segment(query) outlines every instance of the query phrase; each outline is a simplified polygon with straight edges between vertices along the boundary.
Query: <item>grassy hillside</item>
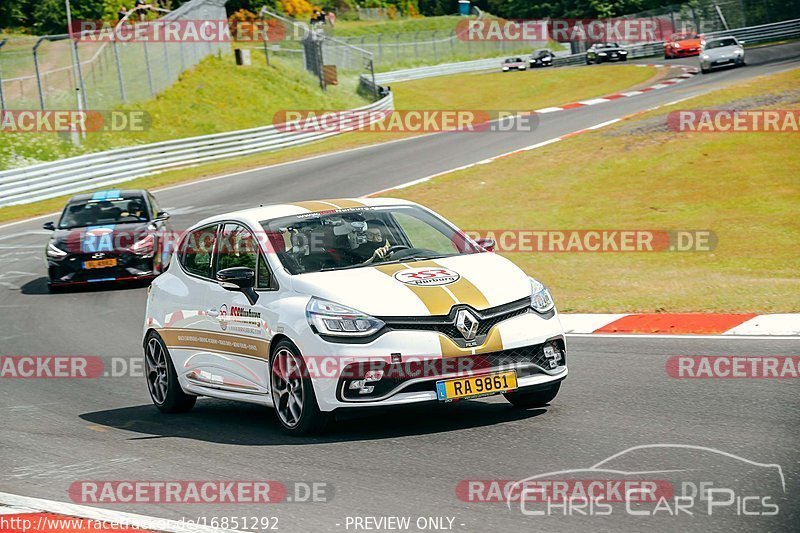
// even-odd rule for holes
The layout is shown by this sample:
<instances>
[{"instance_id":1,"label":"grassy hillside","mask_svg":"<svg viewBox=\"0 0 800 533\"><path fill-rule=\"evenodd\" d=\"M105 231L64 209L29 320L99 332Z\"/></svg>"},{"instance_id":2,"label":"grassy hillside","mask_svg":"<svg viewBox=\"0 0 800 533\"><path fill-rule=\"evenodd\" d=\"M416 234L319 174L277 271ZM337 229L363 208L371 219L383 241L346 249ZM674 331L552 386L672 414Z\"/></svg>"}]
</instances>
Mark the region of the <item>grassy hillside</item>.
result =
<instances>
[{"instance_id":1,"label":"grassy hillside","mask_svg":"<svg viewBox=\"0 0 800 533\"><path fill-rule=\"evenodd\" d=\"M652 312L656 311L777 312L800 312L800 256L797 252L800 230L797 214L800 203L800 141L796 133L678 133L666 128L668 111L718 106L723 109L796 109L800 98L800 70L764 77L677 104L601 130L448 175L392 194L426 204L465 228L477 230L595 230L599 229L682 230L710 230L719 239L714 251L698 252L609 253L563 252L513 252L504 255L551 286L561 309L570 312Z\"/></svg>"},{"instance_id":2,"label":"grassy hillside","mask_svg":"<svg viewBox=\"0 0 800 533\"><path fill-rule=\"evenodd\" d=\"M82 153L135 144L221 132L270 124L276 111L291 109L345 109L363 105L367 102L357 96L351 82L321 90L316 78L274 57L269 68L255 56L253 65L246 67L236 66L232 57L209 57L194 69L182 75L179 82L153 99L140 104L119 107L125 110L143 110L149 115L150 125L145 131L113 133L88 133L82 147L74 147L67 138L52 134L4 133L0 136L0 169L9 168L28 162L47 161Z\"/></svg>"}]
</instances>

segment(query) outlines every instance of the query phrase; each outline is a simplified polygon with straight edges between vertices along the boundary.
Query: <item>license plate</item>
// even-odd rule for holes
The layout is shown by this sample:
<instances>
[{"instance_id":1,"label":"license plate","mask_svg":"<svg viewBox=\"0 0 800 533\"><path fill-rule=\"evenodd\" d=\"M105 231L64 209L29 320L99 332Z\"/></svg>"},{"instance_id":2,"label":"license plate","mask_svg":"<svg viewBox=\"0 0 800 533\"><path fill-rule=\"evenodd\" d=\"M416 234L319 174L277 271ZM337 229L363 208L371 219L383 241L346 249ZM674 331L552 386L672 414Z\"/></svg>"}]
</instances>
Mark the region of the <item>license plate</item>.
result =
<instances>
[{"instance_id":1,"label":"license plate","mask_svg":"<svg viewBox=\"0 0 800 533\"><path fill-rule=\"evenodd\" d=\"M437 389L437 396L440 401L450 401L456 399L472 398L497 394L513 390L517 388L517 380L515 371L503 372L448 380L438 381L436 385Z\"/></svg>"},{"instance_id":2,"label":"license plate","mask_svg":"<svg viewBox=\"0 0 800 533\"><path fill-rule=\"evenodd\" d=\"M88 261L84 262L84 269L93 269L113 267L117 265L117 259L114 258L110 259L105 259Z\"/></svg>"}]
</instances>

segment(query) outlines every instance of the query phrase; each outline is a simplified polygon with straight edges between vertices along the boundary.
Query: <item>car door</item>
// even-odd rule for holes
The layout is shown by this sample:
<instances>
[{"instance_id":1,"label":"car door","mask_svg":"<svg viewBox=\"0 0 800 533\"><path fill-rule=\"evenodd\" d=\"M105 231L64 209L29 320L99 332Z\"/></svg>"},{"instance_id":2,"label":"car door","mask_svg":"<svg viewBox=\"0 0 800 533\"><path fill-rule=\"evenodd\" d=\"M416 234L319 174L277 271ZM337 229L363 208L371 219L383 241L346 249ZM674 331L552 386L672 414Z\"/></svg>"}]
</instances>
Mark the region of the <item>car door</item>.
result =
<instances>
[{"instance_id":1,"label":"car door","mask_svg":"<svg viewBox=\"0 0 800 533\"><path fill-rule=\"evenodd\" d=\"M218 237L215 258L215 272L226 268L241 267L252 268L256 273L257 302L251 303L243 293L226 289L218 284L211 286L206 296L205 306L210 330L224 343L220 350L225 356L219 360L219 367L213 377L216 382L227 390L251 394L265 394L269 392L269 345L277 324L278 315L276 310L277 288L268 264L259 248L254 232L244 223L233 221L222 224Z\"/></svg>"},{"instance_id":2,"label":"car door","mask_svg":"<svg viewBox=\"0 0 800 533\"><path fill-rule=\"evenodd\" d=\"M159 289L166 295L162 299L169 302L169 308L163 310L162 326L159 333L170 351L175 368L179 375L186 377L192 372L196 356L211 346L204 332L209 329L205 303L209 289L216 285L213 276L214 255L219 224L211 224L188 232L181 241L176 256L179 271L175 275L162 278Z\"/></svg>"}]
</instances>

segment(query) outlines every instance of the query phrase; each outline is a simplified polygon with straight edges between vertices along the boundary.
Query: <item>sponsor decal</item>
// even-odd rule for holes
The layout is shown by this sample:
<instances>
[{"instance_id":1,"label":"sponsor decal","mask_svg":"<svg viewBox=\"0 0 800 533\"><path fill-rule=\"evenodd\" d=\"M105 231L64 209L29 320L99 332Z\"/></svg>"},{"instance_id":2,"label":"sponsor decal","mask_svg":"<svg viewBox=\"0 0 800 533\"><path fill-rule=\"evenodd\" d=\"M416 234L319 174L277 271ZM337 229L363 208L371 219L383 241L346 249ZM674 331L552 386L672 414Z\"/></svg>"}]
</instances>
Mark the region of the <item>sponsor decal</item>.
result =
<instances>
[{"instance_id":1,"label":"sponsor decal","mask_svg":"<svg viewBox=\"0 0 800 533\"><path fill-rule=\"evenodd\" d=\"M445 268L437 267L424 267L422 268L409 268L398 272L394 274L394 278L398 281L407 285L422 286L439 286L451 284L459 280L461 276L456 272Z\"/></svg>"},{"instance_id":2,"label":"sponsor decal","mask_svg":"<svg viewBox=\"0 0 800 533\"><path fill-rule=\"evenodd\" d=\"M87 253L110 252L114 251L114 241L113 237L115 225L106 225L102 226L88 227L81 242L81 253Z\"/></svg>"},{"instance_id":3,"label":"sponsor decal","mask_svg":"<svg viewBox=\"0 0 800 533\"><path fill-rule=\"evenodd\" d=\"M227 318L228 312L228 308L227 304L223 304L219 310L218 320L220 327L223 331L226 331L228 327L228 322Z\"/></svg>"}]
</instances>

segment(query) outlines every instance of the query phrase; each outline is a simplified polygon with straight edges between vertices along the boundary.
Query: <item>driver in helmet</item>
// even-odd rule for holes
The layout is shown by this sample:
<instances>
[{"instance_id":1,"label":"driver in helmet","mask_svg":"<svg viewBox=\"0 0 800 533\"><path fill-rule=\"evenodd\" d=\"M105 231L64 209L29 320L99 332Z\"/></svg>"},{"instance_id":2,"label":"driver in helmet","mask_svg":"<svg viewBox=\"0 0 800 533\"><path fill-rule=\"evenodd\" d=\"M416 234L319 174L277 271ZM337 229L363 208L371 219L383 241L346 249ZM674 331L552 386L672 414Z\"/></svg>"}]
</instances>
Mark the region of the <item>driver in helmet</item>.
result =
<instances>
[{"instance_id":1,"label":"driver in helmet","mask_svg":"<svg viewBox=\"0 0 800 533\"><path fill-rule=\"evenodd\" d=\"M363 242L351 251L356 261L362 264L369 264L386 258L389 249L391 245L388 239L388 233L383 223L377 220L366 221L365 242Z\"/></svg>"}]
</instances>

